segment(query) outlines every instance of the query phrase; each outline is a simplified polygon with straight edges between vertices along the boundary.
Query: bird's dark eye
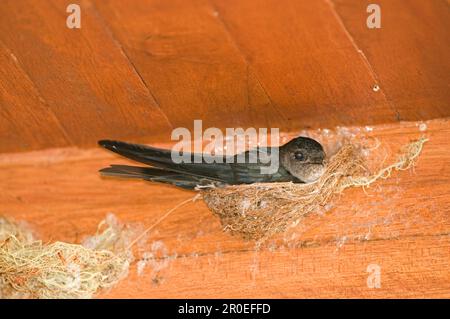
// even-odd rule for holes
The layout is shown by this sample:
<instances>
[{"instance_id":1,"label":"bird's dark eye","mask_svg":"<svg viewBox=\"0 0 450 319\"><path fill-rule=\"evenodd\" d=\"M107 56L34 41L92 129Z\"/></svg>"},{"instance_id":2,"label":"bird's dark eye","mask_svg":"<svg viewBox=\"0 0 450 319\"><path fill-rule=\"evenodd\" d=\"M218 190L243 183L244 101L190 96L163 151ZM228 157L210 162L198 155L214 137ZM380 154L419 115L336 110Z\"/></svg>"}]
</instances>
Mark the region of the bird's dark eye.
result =
<instances>
[{"instance_id":1,"label":"bird's dark eye","mask_svg":"<svg viewBox=\"0 0 450 319\"><path fill-rule=\"evenodd\" d=\"M294 156L296 160L303 161L305 158L304 154L302 152L298 151L294 153Z\"/></svg>"}]
</instances>

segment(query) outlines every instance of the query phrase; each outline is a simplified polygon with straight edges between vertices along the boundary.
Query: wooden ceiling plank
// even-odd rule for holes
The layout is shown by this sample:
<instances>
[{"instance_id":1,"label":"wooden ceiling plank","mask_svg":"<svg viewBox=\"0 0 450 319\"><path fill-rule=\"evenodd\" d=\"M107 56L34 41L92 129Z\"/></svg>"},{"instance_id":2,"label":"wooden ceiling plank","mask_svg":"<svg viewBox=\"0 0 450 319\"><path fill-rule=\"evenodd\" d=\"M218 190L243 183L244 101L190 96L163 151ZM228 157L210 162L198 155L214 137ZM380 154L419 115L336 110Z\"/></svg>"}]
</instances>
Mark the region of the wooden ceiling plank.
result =
<instances>
[{"instance_id":1,"label":"wooden ceiling plank","mask_svg":"<svg viewBox=\"0 0 450 319\"><path fill-rule=\"evenodd\" d=\"M136 0L128 2L103 0L94 2L96 7L107 22L126 53L139 72L174 125L192 128L194 119L202 119L205 127L242 127L257 126L267 127L274 122L281 123L283 116L269 99L251 67L239 51L218 19L211 3L205 0L187 1L154 1Z\"/></svg>"},{"instance_id":2,"label":"wooden ceiling plank","mask_svg":"<svg viewBox=\"0 0 450 319\"><path fill-rule=\"evenodd\" d=\"M45 101L39 94L32 82L21 67L15 55L5 46L0 41L0 152L28 151L43 148L49 145L56 147L63 147L71 145L70 141L61 125Z\"/></svg>"},{"instance_id":3,"label":"wooden ceiling plank","mask_svg":"<svg viewBox=\"0 0 450 319\"><path fill-rule=\"evenodd\" d=\"M40 94L58 119L69 137L77 145L94 145L99 138L111 138L152 137L162 132L170 132L171 127L162 111L158 107L139 77L118 45L110 35L87 1L82 4L82 22L81 29L69 29L66 25L66 7L72 1L13 1L5 0L0 3L2 18L0 22L0 39L14 54ZM49 143L48 147L55 146Z\"/></svg>"},{"instance_id":4,"label":"wooden ceiling plank","mask_svg":"<svg viewBox=\"0 0 450 319\"><path fill-rule=\"evenodd\" d=\"M374 79L363 60L340 25L327 3L323 1L290 1L280 5L279 1L267 0L256 2L247 0L239 1L212 0L227 28L256 71L257 75L273 102L287 114L295 127L331 127L336 125L365 124L396 121L395 114L382 94L373 91Z\"/></svg>"},{"instance_id":5,"label":"wooden ceiling plank","mask_svg":"<svg viewBox=\"0 0 450 319\"><path fill-rule=\"evenodd\" d=\"M381 10L381 29L368 29L365 22L370 13L366 13L367 6L374 1L331 0L334 4L336 11L359 47L363 50L380 80L380 87L385 93L388 99L399 112L401 119L410 121L446 117L450 116L450 52L449 48L450 36L450 6L448 2L440 0L423 1L419 0L404 1L398 0L381 0L377 2Z\"/></svg>"}]
</instances>

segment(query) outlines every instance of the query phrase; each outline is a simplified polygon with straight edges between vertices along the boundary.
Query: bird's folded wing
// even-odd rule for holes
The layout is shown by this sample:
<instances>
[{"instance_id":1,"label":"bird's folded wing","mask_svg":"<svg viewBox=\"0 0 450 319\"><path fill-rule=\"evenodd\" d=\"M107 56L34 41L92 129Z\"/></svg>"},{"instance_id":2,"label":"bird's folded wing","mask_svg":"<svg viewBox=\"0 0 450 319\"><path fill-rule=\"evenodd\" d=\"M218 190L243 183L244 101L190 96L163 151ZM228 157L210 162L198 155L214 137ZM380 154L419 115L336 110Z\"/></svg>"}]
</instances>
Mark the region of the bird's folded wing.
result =
<instances>
[{"instance_id":1,"label":"bird's folded wing","mask_svg":"<svg viewBox=\"0 0 450 319\"><path fill-rule=\"evenodd\" d=\"M215 162L211 163L214 158L205 154L198 156L202 161L197 164L194 160L196 154L190 153L184 155L192 160L188 163L175 163L173 162L170 150L156 148L150 146L107 140L103 140L98 143L107 149L133 160L155 167L163 171L169 171L173 173L179 173L172 176L193 176L192 180L197 180L204 179L229 184L235 184L263 182L295 181L295 178L282 168L280 167L276 173L272 174L262 174L261 169L262 166L267 166L267 164L258 163L237 163L237 155L227 162L227 157L222 157L220 162ZM247 160L250 152L246 152Z\"/></svg>"}]
</instances>

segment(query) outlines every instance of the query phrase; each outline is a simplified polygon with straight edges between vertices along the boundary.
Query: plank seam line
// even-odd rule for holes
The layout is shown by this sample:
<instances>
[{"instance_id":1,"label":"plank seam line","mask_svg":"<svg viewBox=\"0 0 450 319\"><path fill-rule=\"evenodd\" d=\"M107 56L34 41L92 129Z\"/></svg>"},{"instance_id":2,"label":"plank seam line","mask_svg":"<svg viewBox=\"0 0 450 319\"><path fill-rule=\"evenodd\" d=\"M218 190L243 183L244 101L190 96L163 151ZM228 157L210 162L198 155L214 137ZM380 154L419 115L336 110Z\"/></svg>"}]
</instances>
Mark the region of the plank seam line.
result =
<instances>
[{"instance_id":1,"label":"plank seam line","mask_svg":"<svg viewBox=\"0 0 450 319\"><path fill-rule=\"evenodd\" d=\"M92 3L92 7L93 11L98 18L100 23L101 23L106 31L109 35L112 40L119 49L122 54L126 59L131 66L136 75L137 75L151 97L155 104L162 114L166 121L169 126L173 129L175 128L162 108L156 97L152 92L144 79L133 62L132 61L126 52L123 46L109 26L99 11L94 3Z\"/></svg>"},{"instance_id":2,"label":"plank seam line","mask_svg":"<svg viewBox=\"0 0 450 319\"><path fill-rule=\"evenodd\" d=\"M356 51L360 55L370 74L373 79L377 84L381 84L380 80L374 69L371 64L367 57L363 51L358 45L353 37L345 25L341 17L337 12L333 0L324 0L327 5L329 6L332 13L338 23ZM397 121L401 121L400 113L394 106L388 98L382 86L381 85L380 92L386 101L391 109L395 114Z\"/></svg>"},{"instance_id":3,"label":"plank seam line","mask_svg":"<svg viewBox=\"0 0 450 319\"><path fill-rule=\"evenodd\" d=\"M64 126L62 124L60 120L56 115L54 111L50 106L48 102L44 98L34 82L21 64L16 55L12 52L10 48L5 45L3 41L0 40L0 46L4 48L9 55L14 58L12 59L19 69L30 82L36 93L41 103L45 104L44 105L51 115L55 122L55 123L60 130L64 139L65 139L69 146L73 146L75 145Z\"/></svg>"},{"instance_id":4,"label":"plank seam line","mask_svg":"<svg viewBox=\"0 0 450 319\"><path fill-rule=\"evenodd\" d=\"M250 62L245 54L244 54L242 49L234 38L228 26L222 17L219 10L213 3L211 0L209 0L210 5L215 12L218 12L216 17L222 26L229 38L232 43L238 51L245 63L247 67L247 98L249 98L248 95L249 90L248 89L248 79L250 71L251 66ZM256 72L253 72L255 78L268 100L271 106L279 115L282 121L283 122L287 122L286 118L277 105L273 101L257 75Z\"/></svg>"}]
</instances>

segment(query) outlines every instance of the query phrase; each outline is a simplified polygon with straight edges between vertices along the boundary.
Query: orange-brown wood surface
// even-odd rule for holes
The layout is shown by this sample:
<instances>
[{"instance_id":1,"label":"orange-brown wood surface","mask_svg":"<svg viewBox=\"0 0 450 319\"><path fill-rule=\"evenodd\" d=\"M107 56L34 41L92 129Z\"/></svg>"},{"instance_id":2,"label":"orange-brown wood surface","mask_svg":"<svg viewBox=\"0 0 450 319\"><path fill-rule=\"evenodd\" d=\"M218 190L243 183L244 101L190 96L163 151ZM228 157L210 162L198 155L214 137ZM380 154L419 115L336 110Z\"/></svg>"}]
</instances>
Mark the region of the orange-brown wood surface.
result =
<instances>
[{"instance_id":1,"label":"orange-brown wood surface","mask_svg":"<svg viewBox=\"0 0 450 319\"><path fill-rule=\"evenodd\" d=\"M377 183L365 191L361 189L347 190L326 214L315 212L297 226L267 242L258 253L254 244L222 232L219 220L199 201L181 207L153 228L142 250L151 253L148 264L138 276L134 262L129 276L103 297L406 297L450 297L450 150L448 143L450 124L449 120L435 120L427 123L427 131L420 132L417 123L371 127L372 131L360 134L378 139L380 146L373 154L378 163L388 154L395 154L400 146L423 135L429 138L414 169L396 173L389 179ZM97 225L108 213L112 213L124 223L138 223L145 227L151 226L176 204L193 197L194 193L164 185L100 177L96 170L111 163L128 163L123 159L99 149L58 149L24 154L6 154L0 157L0 168L2 172L0 200L2 204L0 214L19 220L26 220L42 239L52 241L81 242L85 237L95 233ZM367 267L373 263L381 267L381 288L370 289L367 285Z\"/></svg>"},{"instance_id":2,"label":"orange-brown wood surface","mask_svg":"<svg viewBox=\"0 0 450 319\"><path fill-rule=\"evenodd\" d=\"M191 128L194 119L202 119L205 126L226 127L251 126L278 127L287 131L310 127L327 127L395 122L399 120L423 120L449 116L450 41L450 12L448 2L441 0L380 1L382 12L382 28L369 30L366 26L368 1L340 0L226 0L130 0L78 0L81 7L81 29L68 29L66 24L68 0L1 0L0 5L0 54L1 59L0 88L0 152L23 151L63 146L93 146L99 138L117 138L141 141L169 141L171 128L181 126ZM373 86L378 85L380 90L374 91Z\"/></svg>"},{"instance_id":3,"label":"orange-brown wood surface","mask_svg":"<svg viewBox=\"0 0 450 319\"><path fill-rule=\"evenodd\" d=\"M379 0L382 16L381 29L367 29L367 5L372 1L336 0L0 0L0 215L28 222L43 240L79 242L96 231L98 223L111 211L123 222L150 226L174 206L194 194L164 185L100 178L97 170L112 163L130 163L94 146L98 139L111 138L168 146L173 127L192 127L194 118L203 120L203 127L278 127L292 136L306 128L326 145L334 139L315 128L335 129L341 134L350 132L380 139L378 160L397 151L400 146L424 134L430 138L414 170L395 173L392 178L378 183L365 192L361 189L348 189L328 213L314 213L298 226L272 239L257 253L253 244L223 233L218 220L200 200L180 208L150 231L145 250L154 254L140 275L133 263L129 276L104 297L450 297L450 120L450 2L443 0ZM81 7L81 29L66 28L67 4L78 3ZM367 286L369 264L381 266L381 289L372 289Z\"/></svg>"}]
</instances>

